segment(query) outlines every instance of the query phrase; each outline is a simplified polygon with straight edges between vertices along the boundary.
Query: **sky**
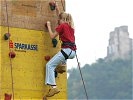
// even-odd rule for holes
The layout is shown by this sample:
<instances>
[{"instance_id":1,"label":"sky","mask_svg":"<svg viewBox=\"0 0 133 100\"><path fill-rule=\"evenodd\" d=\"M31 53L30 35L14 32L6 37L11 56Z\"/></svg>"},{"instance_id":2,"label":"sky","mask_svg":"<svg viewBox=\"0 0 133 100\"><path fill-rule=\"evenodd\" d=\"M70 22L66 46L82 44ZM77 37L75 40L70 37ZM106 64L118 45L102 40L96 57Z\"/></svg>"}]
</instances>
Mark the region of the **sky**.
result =
<instances>
[{"instance_id":1,"label":"sky","mask_svg":"<svg viewBox=\"0 0 133 100\"><path fill-rule=\"evenodd\" d=\"M95 62L98 58L102 58L106 57L107 53L107 49L109 37L109 33L114 30L115 27L119 27L124 25L128 26L129 37L132 38L133 38L133 1L131 0L65 0L66 2L66 12L70 13L72 15L75 27L75 36L77 47L77 54L80 64L82 68L85 64L91 64ZM67 63L68 69L69 69L77 67L77 60L75 59L71 59L73 60L68 60Z\"/></svg>"}]
</instances>

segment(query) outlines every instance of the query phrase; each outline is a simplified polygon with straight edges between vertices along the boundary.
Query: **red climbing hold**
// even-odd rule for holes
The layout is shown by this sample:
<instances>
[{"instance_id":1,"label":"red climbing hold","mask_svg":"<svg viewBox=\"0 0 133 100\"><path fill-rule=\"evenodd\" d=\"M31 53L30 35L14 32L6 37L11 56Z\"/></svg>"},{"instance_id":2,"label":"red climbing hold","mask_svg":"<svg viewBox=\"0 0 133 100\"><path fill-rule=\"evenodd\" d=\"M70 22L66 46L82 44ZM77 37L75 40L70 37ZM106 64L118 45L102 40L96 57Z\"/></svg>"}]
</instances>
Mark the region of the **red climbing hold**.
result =
<instances>
[{"instance_id":1,"label":"red climbing hold","mask_svg":"<svg viewBox=\"0 0 133 100\"><path fill-rule=\"evenodd\" d=\"M11 39L9 43L9 48L13 48L13 43Z\"/></svg>"},{"instance_id":2,"label":"red climbing hold","mask_svg":"<svg viewBox=\"0 0 133 100\"><path fill-rule=\"evenodd\" d=\"M4 100L11 100L12 96L13 95L9 94L5 93L5 97Z\"/></svg>"},{"instance_id":3,"label":"red climbing hold","mask_svg":"<svg viewBox=\"0 0 133 100\"><path fill-rule=\"evenodd\" d=\"M48 61L50 60L50 56L45 56L45 60Z\"/></svg>"},{"instance_id":4,"label":"red climbing hold","mask_svg":"<svg viewBox=\"0 0 133 100\"><path fill-rule=\"evenodd\" d=\"M16 55L15 52L11 51L10 53L9 51L9 57L11 58L15 58Z\"/></svg>"}]
</instances>

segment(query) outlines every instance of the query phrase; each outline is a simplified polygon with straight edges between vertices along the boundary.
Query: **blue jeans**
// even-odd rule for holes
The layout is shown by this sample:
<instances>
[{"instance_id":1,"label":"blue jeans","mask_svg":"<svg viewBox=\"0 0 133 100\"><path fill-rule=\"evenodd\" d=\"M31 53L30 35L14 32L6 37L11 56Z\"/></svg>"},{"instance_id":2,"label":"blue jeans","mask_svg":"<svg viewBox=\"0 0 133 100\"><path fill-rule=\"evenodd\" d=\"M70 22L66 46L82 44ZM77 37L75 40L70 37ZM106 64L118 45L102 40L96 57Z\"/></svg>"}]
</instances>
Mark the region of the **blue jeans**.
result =
<instances>
[{"instance_id":1,"label":"blue jeans","mask_svg":"<svg viewBox=\"0 0 133 100\"><path fill-rule=\"evenodd\" d=\"M56 85L55 78L55 71L54 73L56 66L57 66L61 63L66 63L65 57L64 57L60 51L51 59L50 60L46 65L46 73L45 84ZM76 54L75 51L74 51L69 48L62 48L63 51L68 55L69 55L68 59L73 59L74 58ZM70 53L71 51L71 55Z\"/></svg>"}]
</instances>

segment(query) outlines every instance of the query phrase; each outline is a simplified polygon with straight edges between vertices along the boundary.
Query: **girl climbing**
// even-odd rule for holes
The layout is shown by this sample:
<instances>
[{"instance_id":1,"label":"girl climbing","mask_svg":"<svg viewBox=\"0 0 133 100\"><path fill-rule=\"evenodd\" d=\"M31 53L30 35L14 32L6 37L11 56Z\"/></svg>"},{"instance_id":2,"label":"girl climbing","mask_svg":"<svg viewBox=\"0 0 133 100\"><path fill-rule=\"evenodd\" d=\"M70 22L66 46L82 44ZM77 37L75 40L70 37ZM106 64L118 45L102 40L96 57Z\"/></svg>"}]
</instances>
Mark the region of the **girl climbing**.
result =
<instances>
[{"instance_id":1,"label":"girl climbing","mask_svg":"<svg viewBox=\"0 0 133 100\"><path fill-rule=\"evenodd\" d=\"M62 51L60 51L51 59L50 60L46 65L46 76L45 83L46 85L50 85L51 89L49 91L46 96L49 97L53 96L61 91L57 88L55 80L55 72L54 72L57 66L61 63L65 63L67 60L68 59L72 59L74 58L76 54L75 50L76 50L75 40L74 31L74 26L71 14L64 12L58 14L58 23L59 25L55 28L55 32L53 32L51 28L51 24L50 21L47 21L47 25L50 37L52 38L50 39L53 39L58 36L59 36L60 40L62 41L61 50ZM59 13L58 7L56 8Z\"/></svg>"}]
</instances>

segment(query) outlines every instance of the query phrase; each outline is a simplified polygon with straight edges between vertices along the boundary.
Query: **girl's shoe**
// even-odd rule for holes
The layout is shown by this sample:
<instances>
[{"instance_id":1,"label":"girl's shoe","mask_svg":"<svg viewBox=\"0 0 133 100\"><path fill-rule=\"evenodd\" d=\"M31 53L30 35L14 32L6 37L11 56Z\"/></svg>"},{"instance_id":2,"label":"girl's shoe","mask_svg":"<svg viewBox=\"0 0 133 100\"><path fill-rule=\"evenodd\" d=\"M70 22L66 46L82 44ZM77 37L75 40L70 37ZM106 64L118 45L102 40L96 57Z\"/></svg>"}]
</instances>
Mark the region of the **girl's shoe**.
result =
<instances>
[{"instance_id":1,"label":"girl's shoe","mask_svg":"<svg viewBox=\"0 0 133 100\"><path fill-rule=\"evenodd\" d=\"M56 88L51 88L46 96L49 97L55 96L54 95L59 93L60 91Z\"/></svg>"},{"instance_id":2,"label":"girl's shoe","mask_svg":"<svg viewBox=\"0 0 133 100\"><path fill-rule=\"evenodd\" d=\"M66 72L66 64L64 65L65 64L61 64L57 66L55 70L57 71L55 72L61 73L61 74L65 72Z\"/></svg>"}]
</instances>

